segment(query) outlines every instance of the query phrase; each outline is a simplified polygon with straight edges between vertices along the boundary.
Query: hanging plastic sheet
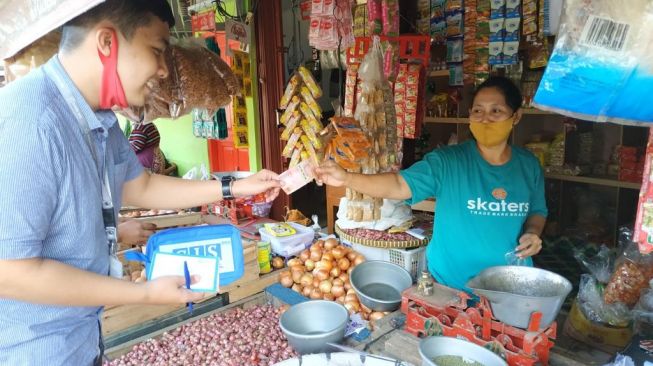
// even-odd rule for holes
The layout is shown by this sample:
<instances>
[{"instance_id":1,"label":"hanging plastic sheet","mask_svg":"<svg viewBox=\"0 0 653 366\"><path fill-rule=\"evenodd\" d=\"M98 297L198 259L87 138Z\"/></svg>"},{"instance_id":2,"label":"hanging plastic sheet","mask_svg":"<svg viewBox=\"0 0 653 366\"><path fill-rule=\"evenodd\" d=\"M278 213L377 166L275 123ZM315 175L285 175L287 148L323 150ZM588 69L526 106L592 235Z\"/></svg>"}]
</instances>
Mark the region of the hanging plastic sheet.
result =
<instances>
[{"instance_id":1,"label":"hanging plastic sheet","mask_svg":"<svg viewBox=\"0 0 653 366\"><path fill-rule=\"evenodd\" d=\"M56 29L75 17L85 12L103 1L102 0L0 0L0 59L7 59L45 35Z\"/></svg>"},{"instance_id":2,"label":"hanging plastic sheet","mask_svg":"<svg viewBox=\"0 0 653 366\"><path fill-rule=\"evenodd\" d=\"M653 2L646 0L631 0L626 4L612 0L567 0L565 4L564 14L555 48L534 99L534 105L539 108L581 119L599 122L612 122L624 124L638 124L653 123L653 105L650 101L650 92L653 87L653 36Z\"/></svg>"}]
</instances>

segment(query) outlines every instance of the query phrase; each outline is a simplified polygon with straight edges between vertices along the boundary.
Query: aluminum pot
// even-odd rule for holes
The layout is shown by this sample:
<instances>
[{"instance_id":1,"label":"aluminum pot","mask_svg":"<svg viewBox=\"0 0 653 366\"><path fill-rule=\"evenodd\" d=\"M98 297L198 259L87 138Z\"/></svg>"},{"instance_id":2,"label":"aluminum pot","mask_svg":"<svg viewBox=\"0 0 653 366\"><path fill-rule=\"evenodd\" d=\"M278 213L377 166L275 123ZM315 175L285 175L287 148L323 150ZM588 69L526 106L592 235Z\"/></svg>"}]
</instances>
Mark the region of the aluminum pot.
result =
<instances>
[{"instance_id":1,"label":"aluminum pot","mask_svg":"<svg viewBox=\"0 0 653 366\"><path fill-rule=\"evenodd\" d=\"M524 329L528 328L532 312L538 311L542 313L540 328L546 328L555 320L565 299L572 290L572 285L567 279L555 273L538 268L521 266L498 266L486 269L467 283L467 287L473 290L478 295L486 297L489 301L494 315L497 319L509 325Z\"/></svg>"},{"instance_id":2,"label":"aluminum pot","mask_svg":"<svg viewBox=\"0 0 653 366\"><path fill-rule=\"evenodd\" d=\"M317 300L311 300L294 305L282 314L279 322L282 330L291 345L298 353L303 354L321 353L331 349L326 343L338 343L342 341L349 318L348 310L343 306L333 301Z\"/></svg>"},{"instance_id":3,"label":"aluminum pot","mask_svg":"<svg viewBox=\"0 0 653 366\"><path fill-rule=\"evenodd\" d=\"M440 366L433 360L439 356L458 356L463 358L463 360L470 364L476 362L486 366L507 366L508 364L501 357L489 350L466 340L455 338L440 336L424 338L420 343L419 348L419 352L423 362L422 366Z\"/></svg>"},{"instance_id":4,"label":"aluminum pot","mask_svg":"<svg viewBox=\"0 0 653 366\"><path fill-rule=\"evenodd\" d=\"M350 276L350 282L352 287L355 291L361 303L370 309L377 311L395 311L401 304L401 293L412 285L412 278L409 272L397 265L386 261L365 261L354 268Z\"/></svg>"}]
</instances>

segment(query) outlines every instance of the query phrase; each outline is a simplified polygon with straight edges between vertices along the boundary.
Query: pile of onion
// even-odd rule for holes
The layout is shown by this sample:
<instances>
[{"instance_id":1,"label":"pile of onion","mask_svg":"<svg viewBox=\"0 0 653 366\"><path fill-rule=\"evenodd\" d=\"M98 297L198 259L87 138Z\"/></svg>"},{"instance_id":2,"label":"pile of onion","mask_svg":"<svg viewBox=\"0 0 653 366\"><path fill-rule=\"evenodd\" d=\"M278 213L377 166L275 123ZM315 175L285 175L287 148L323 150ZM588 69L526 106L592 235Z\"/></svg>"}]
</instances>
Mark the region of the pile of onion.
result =
<instances>
[{"instance_id":1,"label":"pile of onion","mask_svg":"<svg viewBox=\"0 0 653 366\"><path fill-rule=\"evenodd\" d=\"M364 256L348 247L340 244L337 239L332 238L316 241L310 248L303 251L296 257L288 261L288 270L280 271L280 282L284 287L291 288L295 291L311 299L321 299L335 301L343 305L349 310L350 314L359 313L367 320L373 312L361 304L350 283L349 275L355 266L365 261Z\"/></svg>"},{"instance_id":2,"label":"pile of onion","mask_svg":"<svg viewBox=\"0 0 653 366\"><path fill-rule=\"evenodd\" d=\"M106 366L167 365L199 365L238 366L271 365L297 356L296 352L291 348L278 324L280 314L284 309L274 309L271 305L253 307L246 310L238 308L228 312L215 314L182 326L164 334L161 338L148 340L134 346L132 351L104 365Z\"/></svg>"}]
</instances>

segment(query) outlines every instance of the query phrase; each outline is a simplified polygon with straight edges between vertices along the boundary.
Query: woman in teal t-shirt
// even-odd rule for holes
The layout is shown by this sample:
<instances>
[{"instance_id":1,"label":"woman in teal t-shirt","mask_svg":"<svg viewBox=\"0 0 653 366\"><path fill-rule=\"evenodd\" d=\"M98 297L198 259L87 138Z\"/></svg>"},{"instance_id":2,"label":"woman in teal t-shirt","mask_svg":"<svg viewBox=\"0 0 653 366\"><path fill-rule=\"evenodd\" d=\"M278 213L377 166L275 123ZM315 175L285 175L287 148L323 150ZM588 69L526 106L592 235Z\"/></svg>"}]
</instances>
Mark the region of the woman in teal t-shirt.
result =
<instances>
[{"instance_id":1,"label":"woman in teal t-shirt","mask_svg":"<svg viewBox=\"0 0 653 366\"><path fill-rule=\"evenodd\" d=\"M320 181L333 186L345 186L367 195L392 199L405 199L412 204L434 196L437 202L433 237L427 248L428 271L442 284L464 290L466 282L485 268L507 264L506 254L516 250L519 257L525 258L527 264L532 265L530 257L540 252L542 242L540 238L546 220L547 210L544 195L544 178L538 160L528 151L507 143L513 127L520 121L522 97L518 89L509 79L502 77L491 77L477 88L469 114L470 128L475 140L435 150L409 168L400 172L371 175L348 173L333 162L328 162L315 170Z\"/></svg>"}]
</instances>

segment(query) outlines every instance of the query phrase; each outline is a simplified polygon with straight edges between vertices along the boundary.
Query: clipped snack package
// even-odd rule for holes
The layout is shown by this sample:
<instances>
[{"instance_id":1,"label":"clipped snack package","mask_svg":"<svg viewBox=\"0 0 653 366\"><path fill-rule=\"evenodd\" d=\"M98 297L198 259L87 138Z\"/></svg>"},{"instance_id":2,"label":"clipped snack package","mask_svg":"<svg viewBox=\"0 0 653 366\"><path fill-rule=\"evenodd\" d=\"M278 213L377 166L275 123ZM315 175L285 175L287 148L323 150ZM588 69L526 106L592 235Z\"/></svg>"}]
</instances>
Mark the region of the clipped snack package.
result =
<instances>
[{"instance_id":1,"label":"clipped snack package","mask_svg":"<svg viewBox=\"0 0 653 366\"><path fill-rule=\"evenodd\" d=\"M298 106L302 103L301 99L297 96L293 96L286 109L280 118L280 122L285 125L287 125L290 119L293 114L297 109Z\"/></svg>"},{"instance_id":2,"label":"clipped snack package","mask_svg":"<svg viewBox=\"0 0 653 366\"><path fill-rule=\"evenodd\" d=\"M311 72L307 68L303 66L299 66L298 72L312 96L316 99L320 98L322 95L322 91L318 85L313 77Z\"/></svg>"},{"instance_id":3,"label":"clipped snack package","mask_svg":"<svg viewBox=\"0 0 653 366\"><path fill-rule=\"evenodd\" d=\"M287 141L290 137L291 134L294 130L299 124L301 117L301 113L300 115L299 111L295 111L288 121L287 122L286 127L280 136L281 140L283 140Z\"/></svg>"},{"instance_id":4,"label":"clipped snack package","mask_svg":"<svg viewBox=\"0 0 653 366\"><path fill-rule=\"evenodd\" d=\"M313 129L309 124L309 122L305 119L300 122L300 125L305 134L315 149L322 149L323 146L321 141Z\"/></svg>"},{"instance_id":5,"label":"clipped snack package","mask_svg":"<svg viewBox=\"0 0 653 366\"><path fill-rule=\"evenodd\" d=\"M296 94L299 89L301 82L301 77L297 74L293 74L290 79L288 84L280 101L279 109L286 109L292 97Z\"/></svg>"},{"instance_id":6,"label":"clipped snack package","mask_svg":"<svg viewBox=\"0 0 653 366\"><path fill-rule=\"evenodd\" d=\"M653 2L646 0L630 0L627 6L619 6L612 0L569 0L564 2L564 11L555 47L534 98L534 106L542 110L551 111L583 120L632 124L649 124L653 119L653 106L649 96L653 79L653 27Z\"/></svg>"},{"instance_id":7,"label":"clipped snack package","mask_svg":"<svg viewBox=\"0 0 653 366\"><path fill-rule=\"evenodd\" d=\"M322 117L322 112L320 107L313 97L311 93L308 88L309 87L303 86L300 89L300 93L312 113L317 119L321 119Z\"/></svg>"},{"instance_id":8,"label":"clipped snack package","mask_svg":"<svg viewBox=\"0 0 653 366\"><path fill-rule=\"evenodd\" d=\"M289 158L292 156L292 152L295 147L300 140L300 139L302 135L302 131L300 127L296 127L289 138L287 143L282 152L282 156Z\"/></svg>"},{"instance_id":9,"label":"clipped snack package","mask_svg":"<svg viewBox=\"0 0 653 366\"><path fill-rule=\"evenodd\" d=\"M299 164L301 158L301 154L303 151L303 149L295 148L293 151L291 159L289 163L289 167L291 168Z\"/></svg>"},{"instance_id":10,"label":"clipped snack package","mask_svg":"<svg viewBox=\"0 0 653 366\"><path fill-rule=\"evenodd\" d=\"M317 166L320 164L320 160L317 154L317 152L309 139L306 135L301 135L300 140L303 145L305 150L308 152L310 161Z\"/></svg>"}]
</instances>

